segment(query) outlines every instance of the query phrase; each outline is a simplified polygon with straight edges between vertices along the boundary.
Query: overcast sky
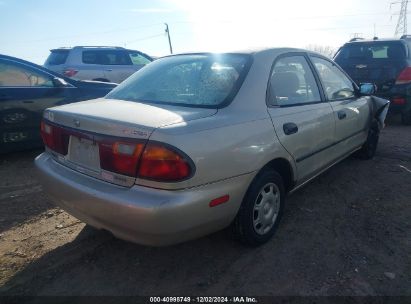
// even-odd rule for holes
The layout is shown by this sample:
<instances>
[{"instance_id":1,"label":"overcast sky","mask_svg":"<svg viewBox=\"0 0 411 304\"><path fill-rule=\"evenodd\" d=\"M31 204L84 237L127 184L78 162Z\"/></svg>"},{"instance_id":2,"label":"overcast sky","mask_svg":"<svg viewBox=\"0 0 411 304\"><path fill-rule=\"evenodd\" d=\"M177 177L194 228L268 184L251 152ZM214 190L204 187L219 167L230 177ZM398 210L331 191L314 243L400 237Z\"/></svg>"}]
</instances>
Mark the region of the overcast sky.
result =
<instances>
[{"instance_id":1,"label":"overcast sky","mask_svg":"<svg viewBox=\"0 0 411 304\"><path fill-rule=\"evenodd\" d=\"M75 0L66 1L48 0L0 0L0 53L18 57L38 63L43 64L49 53L50 49L64 46L87 45L107 45L124 46L158 56L169 54L168 41L164 31L164 21L169 24L174 52L201 51L213 51L264 46L275 47L279 46L304 47L310 44L329 46L336 48L351 38L354 33L358 33L367 38L372 38L375 32L381 38L393 37L401 4L389 5L396 0L316 0L306 1L288 0L284 1L264 0Z\"/></svg>"}]
</instances>

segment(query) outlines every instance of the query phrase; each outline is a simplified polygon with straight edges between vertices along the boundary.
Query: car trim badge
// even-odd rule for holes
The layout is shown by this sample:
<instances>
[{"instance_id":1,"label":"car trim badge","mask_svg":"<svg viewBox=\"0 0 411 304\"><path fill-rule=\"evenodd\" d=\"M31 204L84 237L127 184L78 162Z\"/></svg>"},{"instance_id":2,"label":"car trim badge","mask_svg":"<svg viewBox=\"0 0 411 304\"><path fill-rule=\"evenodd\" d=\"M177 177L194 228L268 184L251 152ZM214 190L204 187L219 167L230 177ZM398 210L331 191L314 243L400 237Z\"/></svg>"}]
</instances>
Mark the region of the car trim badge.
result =
<instances>
[{"instance_id":1,"label":"car trim badge","mask_svg":"<svg viewBox=\"0 0 411 304\"><path fill-rule=\"evenodd\" d=\"M367 68L367 65L361 64L357 64L359 65L354 66L359 69L366 68Z\"/></svg>"}]
</instances>

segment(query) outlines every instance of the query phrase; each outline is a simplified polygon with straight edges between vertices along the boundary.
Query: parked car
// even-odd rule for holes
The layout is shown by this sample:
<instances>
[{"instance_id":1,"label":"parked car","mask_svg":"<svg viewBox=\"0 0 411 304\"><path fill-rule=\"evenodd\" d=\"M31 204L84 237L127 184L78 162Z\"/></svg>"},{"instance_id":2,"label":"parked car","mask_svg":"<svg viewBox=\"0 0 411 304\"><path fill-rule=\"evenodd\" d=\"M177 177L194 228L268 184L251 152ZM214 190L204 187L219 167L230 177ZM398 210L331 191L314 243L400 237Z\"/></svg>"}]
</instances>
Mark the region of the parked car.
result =
<instances>
[{"instance_id":1,"label":"parked car","mask_svg":"<svg viewBox=\"0 0 411 304\"><path fill-rule=\"evenodd\" d=\"M358 84L367 82L371 82L377 84L377 90L376 95L391 100L390 112L395 113L401 113L403 123L407 125L411 125L411 36L403 36L399 39L377 39L371 40L355 39L343 45L335 55L335 60L351 77Z\"/></svg>"},{"instance_id":2,"label":"parked car","mask_svg":"<svg viewBox=\"0 0 411 304\"><path fill-rule=\"evenodd\" d=\"M35 160L44 187L58 205L76 217L95 227L107 229L120 238L147 245L167 245L199 237L231 225L235 236L248 245L259 245L270 239L277 227L283 212L286 193L295 190L334 164L356 151L363 158L372 158L375 152L389 101L368 96L375 86L365 83L360 88L333 62L318 54L303 50L278 48L255 51L219 54L201 53L177 55L161 58L137 72L102 99L57 107L46 110L42 124L42 137L48 149Z\"/></svg>"},{"instance_id":3,"label":"parked car","mask_svg":"<svg viewBox=\"0 0 411 304\"><path fill-rule=\"evenodd\" d=\"M8 56L0 55L0 154L3 153L42 146L42 142L40 134L40 123L44 109L54 106L104 96L117 84L98 82L89 82L72 80L32 63L23 60Z\"/></svg>"},{"instance_id":4,"label":"parked car","mask_svg":"<svg viewBox=\"0 0 411 304\"><path fill-rule=\"evenodd\" d=\"M147 64L153 61L151 57L139 51L126 49L121 47L89 46L77 46L72 48L64 48L52 49L50 54L45 63L44 66L54 71L62 74L68 77L80 80L92 80L119 83Z\"/></svg>"}]
</instances>

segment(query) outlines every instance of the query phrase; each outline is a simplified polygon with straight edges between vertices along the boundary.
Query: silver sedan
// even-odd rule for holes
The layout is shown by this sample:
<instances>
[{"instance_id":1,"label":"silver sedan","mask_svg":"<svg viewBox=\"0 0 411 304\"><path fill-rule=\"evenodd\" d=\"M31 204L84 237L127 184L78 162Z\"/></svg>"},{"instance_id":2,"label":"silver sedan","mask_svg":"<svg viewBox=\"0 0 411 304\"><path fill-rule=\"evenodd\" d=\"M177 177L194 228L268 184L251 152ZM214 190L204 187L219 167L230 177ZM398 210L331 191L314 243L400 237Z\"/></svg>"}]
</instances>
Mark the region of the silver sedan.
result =
<instances>
[{"instance_id":1,"label":"silver sedan","mask_svg":"<svg viewBox=\"0 0 411 304\"><path fill-rule=\"evenodd\" d=\"M51 108L45 111L41 128L46 151L35 160L45 189L57 204L71 214L94 227L109 230L117 237L146 245L167 245L196 238L231 226L234 236L246 244L256 246L268 241L275 232L283 212L286 193L295 190L331 166L354 152L362 158L370 158L374 155L389 103L371 96L374 90L372 83L357 86L334 62L318 54L303 50L279 48L221 54L205 53L182 54L162 58L144 67L103 98Z\"/></svg>"}]
</instances>

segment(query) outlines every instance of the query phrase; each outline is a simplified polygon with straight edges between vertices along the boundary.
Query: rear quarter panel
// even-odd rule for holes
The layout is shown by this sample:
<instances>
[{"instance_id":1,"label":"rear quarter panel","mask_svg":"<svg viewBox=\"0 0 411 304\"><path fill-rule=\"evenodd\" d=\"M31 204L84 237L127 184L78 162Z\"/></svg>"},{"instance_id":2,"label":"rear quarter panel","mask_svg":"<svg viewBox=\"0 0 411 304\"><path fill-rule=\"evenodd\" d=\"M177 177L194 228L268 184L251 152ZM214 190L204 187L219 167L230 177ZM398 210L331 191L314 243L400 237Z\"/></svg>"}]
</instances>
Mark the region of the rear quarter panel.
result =
<instances>
[{"instance_id":1,"label":"rear quarter panel","mask_svg":"<svg viewBox=\"0 0 411 304\"><path fill-rule=\"evenodd\" d=\"M215 182L247 174L256 174L266 164L274 158L284 158L291 161L288 154L279 143L273 129L272 122L268 116L256 120L242 121L232 119L233 114L219 113L217 115L207 118L158 129L151 135L150 140L167 143L181 150L191 158L195 165L195 172L193 177L185 181L174 183L161 183L139 179L135 180L137 184L158 188L169 189L176 189L187 188Z\"/></svg>"}]
</instances>

